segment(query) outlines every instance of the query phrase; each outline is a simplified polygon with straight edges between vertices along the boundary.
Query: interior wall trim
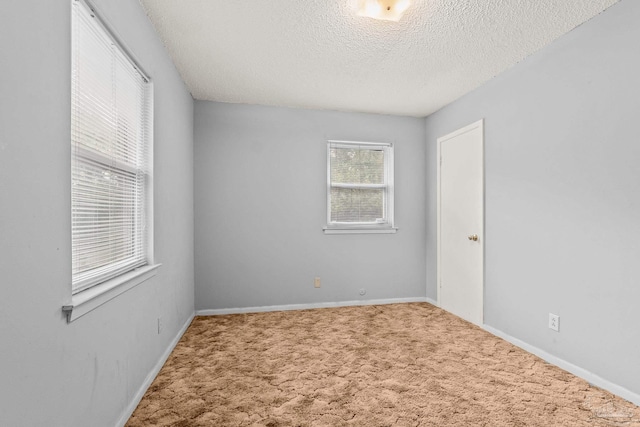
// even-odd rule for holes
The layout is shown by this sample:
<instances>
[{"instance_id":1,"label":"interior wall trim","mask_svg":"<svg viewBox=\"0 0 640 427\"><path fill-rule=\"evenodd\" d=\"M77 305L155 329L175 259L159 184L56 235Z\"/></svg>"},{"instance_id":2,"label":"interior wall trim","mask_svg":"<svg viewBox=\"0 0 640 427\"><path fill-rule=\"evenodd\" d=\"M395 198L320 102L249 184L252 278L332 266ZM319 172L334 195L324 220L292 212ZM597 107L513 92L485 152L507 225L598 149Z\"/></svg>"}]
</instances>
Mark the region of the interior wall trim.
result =
<instances>
[{"instance_id":1,"label":"interior wall trim","mask_svg":"<svg viewBox=\"0 0 640 427\"><path fill-rule=\"evenodd\" d=\"M323 308L330 308L352 306L381 305L390 304L420 302L431 302L425 297L411 297L407 298L378 299L370 300L362 300L301 304L278 305L272 306L246 307L218 309L211 309L197 310L195 315L202 316L252 313L282 311L301 310Z\"/></svg>"},{"instance_id":2,"label":"interior wall trim","mask_svg":"<svg viewBox=\"0 0 640 427\"><path fill-rule=\"evenodd\" d=\"M191 314L171 342L147 376L134 396L128 406L127 406L116 424L116 427L124 427L142 399L147 390L155 379L176 346L190 325L196 314Z\"/></svg>"},{"instance_id":3,"label":"interior wall trim","mask_svg":"<svg viewBox=\"0 0 640 427\"><path fill-rule=\"evenodd\" d=\"M591 384L608 391L635 404L640 406L640 394L637 394L621 386L599 376L587 370L549 353L537 347L509 335L499 330L485 324L483 328L487 331L496 336L503 339L520 348L539 357L547 362L573 374Z\"/></svg>"}]
</instances>

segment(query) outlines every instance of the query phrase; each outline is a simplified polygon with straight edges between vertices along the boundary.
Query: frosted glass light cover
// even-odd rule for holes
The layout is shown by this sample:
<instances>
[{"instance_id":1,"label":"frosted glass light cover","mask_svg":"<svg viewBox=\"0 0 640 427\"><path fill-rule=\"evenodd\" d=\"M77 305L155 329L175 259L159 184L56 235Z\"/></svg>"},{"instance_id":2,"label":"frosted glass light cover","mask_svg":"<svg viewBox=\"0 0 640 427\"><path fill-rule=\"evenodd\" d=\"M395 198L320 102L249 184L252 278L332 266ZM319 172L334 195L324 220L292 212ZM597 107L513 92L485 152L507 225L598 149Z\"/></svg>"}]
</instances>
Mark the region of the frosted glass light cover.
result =
<instances>
[{"instance_id":1,"label":"frosted glass light cover","mask_svg":"<svg viewBox=\"0 0 640 427\"><path fill-rule=\"evenodd\" d=\"M399 21L404 13L408 8L410 4L410 0L357 0L357 11L358 15L372 18L380 20Z\"/></svg>"}]
</instances>

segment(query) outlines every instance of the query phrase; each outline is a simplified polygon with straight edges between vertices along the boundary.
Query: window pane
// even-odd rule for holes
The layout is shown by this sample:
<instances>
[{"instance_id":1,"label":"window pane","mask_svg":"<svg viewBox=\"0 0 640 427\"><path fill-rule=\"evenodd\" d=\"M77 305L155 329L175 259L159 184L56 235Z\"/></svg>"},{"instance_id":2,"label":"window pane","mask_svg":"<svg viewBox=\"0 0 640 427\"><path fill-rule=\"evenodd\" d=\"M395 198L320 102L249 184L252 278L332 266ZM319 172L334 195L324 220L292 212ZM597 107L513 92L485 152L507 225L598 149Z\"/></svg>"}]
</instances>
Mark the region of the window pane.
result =
<instances>
[{"instance_id":1,"label":"window pane","mask_svg":"<svg viewBox=\"0 0 640 427\"><path fill-rule=\"evenodd\" d=\"M142 214L133 197L143 186L143 177L93 162L75 158L72 179L72 217L73 231L72 235L73 273L75 275L112 263L116 263L132 258L141 258L142 247L136 238L138 229L136 223Z\"/></svg>"},{"instance_id":2,"label":"window pane","mask_svg":"<svg viewBox=\"0 0 640 427\"><path fill-rule=\"evenodd\" d=\"M376 184L384 184L384 151L381 149L361 148L355 145L353 148L331 147L330 152L331 183Z\"/></svg>"},{"instance_id":3,"label":"window pane","mask_svg":"<svg viewBox=\"0 0 640 427\"><path fill-rule=\"evenodd\" d=\"M331 222L375 222L384 218L384 189L357 189L331 188Z\"/></svg>"}]
</instances>

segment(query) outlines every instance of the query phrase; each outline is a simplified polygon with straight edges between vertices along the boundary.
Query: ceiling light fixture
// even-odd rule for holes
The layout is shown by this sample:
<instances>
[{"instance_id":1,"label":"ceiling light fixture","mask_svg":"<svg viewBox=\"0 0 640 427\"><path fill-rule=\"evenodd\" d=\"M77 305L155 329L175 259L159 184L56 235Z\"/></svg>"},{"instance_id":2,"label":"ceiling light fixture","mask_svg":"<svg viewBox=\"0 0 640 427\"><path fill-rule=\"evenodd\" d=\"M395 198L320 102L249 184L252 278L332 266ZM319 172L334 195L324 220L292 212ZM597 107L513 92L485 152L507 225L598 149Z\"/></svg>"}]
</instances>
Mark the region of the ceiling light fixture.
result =
<instances>
[{"instance_id":1,"label":"ceiling light fixture","mask_svg":"<svg viewBox=\"0 0 640 427\"><path fill-rule=\"evenodd\" d=\"M399 21L405 11L409 8L410 0L357 0L357 11L358 15L372 18L382 20Z\"/></svg>"}]
</instances>

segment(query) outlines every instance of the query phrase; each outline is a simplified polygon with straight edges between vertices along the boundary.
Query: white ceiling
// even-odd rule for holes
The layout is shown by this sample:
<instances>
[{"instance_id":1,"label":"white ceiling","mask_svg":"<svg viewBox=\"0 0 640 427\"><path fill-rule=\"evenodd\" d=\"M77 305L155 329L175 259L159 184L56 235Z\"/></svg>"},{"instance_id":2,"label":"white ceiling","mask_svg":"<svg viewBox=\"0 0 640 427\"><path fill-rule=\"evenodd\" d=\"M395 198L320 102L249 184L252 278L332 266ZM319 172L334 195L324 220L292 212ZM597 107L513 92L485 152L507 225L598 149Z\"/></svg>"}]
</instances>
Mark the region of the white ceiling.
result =
<instances>
[{"instance_id":1,"label":"white ceiling","mask_svg":"<svg viewBox=\"0 0 640 427\"><path fill-rule=\"evenodd\" d=\"M358 16L348 0L140 0L194 98L201 100L418 116L426 116L458 98L614 4L619 0L412 0L412 5L399 22L381 21Z\"/></svg>"}]
</instances>

